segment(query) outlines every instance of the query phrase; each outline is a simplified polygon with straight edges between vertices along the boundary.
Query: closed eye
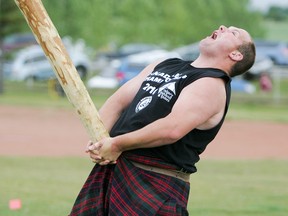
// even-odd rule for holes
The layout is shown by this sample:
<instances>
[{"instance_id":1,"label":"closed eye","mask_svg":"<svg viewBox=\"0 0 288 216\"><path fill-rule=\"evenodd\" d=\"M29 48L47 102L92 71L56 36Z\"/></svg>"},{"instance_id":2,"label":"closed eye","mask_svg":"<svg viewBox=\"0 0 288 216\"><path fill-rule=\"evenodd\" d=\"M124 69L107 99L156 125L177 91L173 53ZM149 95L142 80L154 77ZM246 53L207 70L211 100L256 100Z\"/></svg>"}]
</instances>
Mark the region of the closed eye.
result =
<instances>
[{"instance_id":1,"label":"closed eye","mask_svg":"<svg viewBox=\"0 0 288 216\"><path fill-rule=\"evenodd\" d=\"M231 32L233 35L237 37L237 35L238 37L240 33L238 33L240 32L236 30L232 30Z\"/></svg>"}]
</instances>

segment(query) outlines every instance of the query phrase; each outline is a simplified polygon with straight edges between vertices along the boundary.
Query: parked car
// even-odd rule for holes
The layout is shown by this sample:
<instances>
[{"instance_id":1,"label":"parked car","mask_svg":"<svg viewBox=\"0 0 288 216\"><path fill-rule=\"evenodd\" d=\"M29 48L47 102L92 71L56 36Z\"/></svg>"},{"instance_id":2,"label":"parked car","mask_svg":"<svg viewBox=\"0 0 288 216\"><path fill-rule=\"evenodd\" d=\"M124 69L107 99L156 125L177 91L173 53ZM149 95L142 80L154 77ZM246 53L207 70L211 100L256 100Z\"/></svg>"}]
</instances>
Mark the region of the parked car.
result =
<instances>
[{"instance_id":1,"label":"parked car","mask_svg":"<svg viewBox=\"0 0 288 216\"><path fill-rule=\"evenodd\" d=\"M36 45L37 43L37 42L33 34L31 33L19 33L10 35L4 37L3 41L1 45L1 48L3 51L5 53L16 50L32 45Z\"/></svg>"},{"instance_id":2,"label":"parked car","mask_svg":"<svg viewBox=\"0 0 288 216\"><path fill-rule=\"evenodd\" d=\"M154 44L138 43L130 43L122 46L117 50L114 52L106 53L106 55L104 55L110 59L115 59L124 58L130 55L149 51L153 50L160 49L160 47Z\"/></svg>"},{"instance_id":3,"label":"parked car","mask_svg":"<svg viewBox=\"0 0 288 216\"><path fill-rule=\"evenodd\" d=\"M87 88L92 89L113 89L118 87L118 80L114 77L110 77L98 75L89 79L86 84Z\"/></svg>"},{"instance_id":4,"label":"parked car","mask_svg":"<svg viewBox=\"0 0 288 216\"><path fill-rule=\"evenodd\" d=\"M18 81L30 79L37 80L45 80L50 78L54 78L56 77L51 66L44 53L42 49L39 45L34 45L21 50L17 53L16 57L10 66L10 71L9 78L15 80L20 80ZM89 58L83 51L76 49L72 46L68 46L67 49L74 64L79 74L82 79L86 78L88 72L90 67L90 62Z\"/></svg>"},{"instance_id":5,"label":"parked car","mask_svg":"<svg viewBox=\"0 0 288 216\"><path fill-rule=\"evenodd\" d=\"M111 62L104 67L103 68L100 73L95 76L94 76L88 80L86 86L91 89L113 89L117 87L118 87L118 81L116 77L116 73L122 61L114 59L116 60L109 61Z\"/></svg>"},{"instance_id":6,"label":"parked car","mask_svg":"<svg viewBox=\"0 0 288 216\"><path fill-rule=\"evenodd\" d=\"M236 77L232 79L231 84L231 90L234 92L241 92L251 94L255 92L256 91L256 87L248 81L240 77Z\"/></svg>"},{"instance_id":7,"label":"parked car","mask_svg":"<svg viewBox=\"0 0 288 216\"><path fill-rule=\"evenodd\" d=\"M119 82L119 85L123 85L126 82L134 77L140 72L149 64L157 60L171 58L176 57L180 57L177 53L173 52L171 52L161 49L163 50L155 50L141 53L133 55L131 55L121 61L121 64L116 74L116 76Z\"/></svg>"},{"instance_id":8,"label":"parked car","mask_svg":"<svg viewBox=\"0 0 288 216\"><path fill-rule=\"evenodd\" d=\"M261 56L265 56L270 58L276 65L288 65L288 42L275 41L259 40L255 40L256 52L257 53L261 54Z\"/></svg>"},{"instance_id":9,"label":"parked car","mask_svg":"<svg viewBox=\"0 0 288 216\"><path fill-rule=\"evenodd\" d=\"M122 59L112 60L109 67L108 67L100 73L100 75L95 76L88 80L87 85L88 88L115 88L120 86L135 76L140 72L149 64L158 59L164 58L177 57L181 57L176 53L167 51L162 49L154 50L139 53L130 55Z\"/></svg>"},{"instance_id":10,"label":"parked car","mask_svg":"<svg viewBox=\"0 0 288 216\"><path fill-rule=\"evenodd\" d=\"M112 84L113 82L115 85L115 76L121 63L121 61L131 55L137 54L154 50L159 49L159 46L155 45L156 44L138 43L129 43L122 46L118 49L115 51L106 52L102 52L98 53L95 59L93 60L92 65L94 71L100 71L100 74L92 78L90 82L90 79L87 84L89 88L114 88ZM106 85L105 83L111 83Z\"/></svg>"},{"instance_id":11,"label":"parked car","mask_svg":"<svg viewBox=\"0 0 288 216\"><path fill-rule=\"evenodd\" d=\"M8 61L2 60L2 65L0 65L0 67L2 67L0 70L2 69L3 77L5 79L9 78L11 69L12 63ZM1 59L1 55L0 57Z\"/></svg>"},{"instance_id":12,"label":"parked car","mask_svg":"<svg viewBox=\"0 0 288 216\"><path fill-rule=\"evenodd\" d=\"M251 80L257 78L263 73L269 73L271 72L274 65L273 61L267 56L259 52L257 52L257 53L254 65L243 75L244 79ZM192 61L196 59L199 55L200 54L199 49L199 42L197 42L192 44L180 47L173 50L173 51L178 53L181 57L183 59L188 61Z\"/></svg>"},{"instance_id":13,"label":"parked car","mask_svg":"<svg viewBox=\"0 0 288 216\"><path fill-rule=\"evenodd\" d=\"M250 69L249 71L243 74L244 79L249 80L259 79L260 75L264 73L268 73L268 74L272 73L273 70L272 69L274 65L274 63L270 58L259 53L256 53L255 63L254 64Z\"/></svg>"}]
</instances>

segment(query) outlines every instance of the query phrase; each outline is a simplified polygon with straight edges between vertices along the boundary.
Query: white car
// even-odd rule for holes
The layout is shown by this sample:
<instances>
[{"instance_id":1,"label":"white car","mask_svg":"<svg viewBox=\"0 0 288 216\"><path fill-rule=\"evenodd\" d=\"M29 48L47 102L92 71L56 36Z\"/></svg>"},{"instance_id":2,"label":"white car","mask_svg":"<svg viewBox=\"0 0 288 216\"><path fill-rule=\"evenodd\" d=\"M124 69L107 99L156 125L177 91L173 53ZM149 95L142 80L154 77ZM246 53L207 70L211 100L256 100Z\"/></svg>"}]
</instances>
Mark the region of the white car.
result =
<instances>
[{"instance_id":1,"label":"white car","mask_svg":"<svg viewBox=\"0 0 288 216\"><path fill-rule=\"evenodd\" d=\"M18 52L14 60L10 66L10 71L9 78L13 80L18 80L18 81L31 79L36 80L46 80L50 78L54 78L56 77L51 66L42 49L39 45L35 45L23 49ZM90 68L90 61L88 55L85 54L85 52L76 46L66 46L68 52L81 78L86 78L88 72Z\"/></svg>"},{"instance_id":2,"label":"white car","mask_svg":"<svg viewBox=\"0 0 288 216\"><path fill-rule=\"evenodd\" d=\"M135 76L145 68L149 64L157 60L170 58L179 57L178 53L172 52L167 51L162 49L154 50L139 53L130 55L120 60L113 60L109 68L113 70L109 71L105 70L99 75L91 78L87 83L87 88L116 88L123 84Z\"/></svg>"}]
</instances>

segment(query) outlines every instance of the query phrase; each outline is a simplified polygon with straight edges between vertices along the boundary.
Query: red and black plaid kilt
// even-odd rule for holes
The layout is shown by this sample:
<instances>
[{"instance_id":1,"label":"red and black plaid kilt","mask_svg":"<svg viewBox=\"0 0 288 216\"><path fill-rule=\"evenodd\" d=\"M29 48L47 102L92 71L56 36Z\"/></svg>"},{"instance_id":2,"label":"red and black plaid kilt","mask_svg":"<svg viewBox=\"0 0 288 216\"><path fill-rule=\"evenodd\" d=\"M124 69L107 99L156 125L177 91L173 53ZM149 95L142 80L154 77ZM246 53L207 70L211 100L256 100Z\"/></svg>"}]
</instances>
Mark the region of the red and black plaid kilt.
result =
<instances>
[{"instance_id":1,"label":"red and black plaid kilt","mask_svg":"<svg viewBox=\"0 0 288 216\"><path fill-rule=\"evenodd\" d=\"M117 161L117 165L109 165L105 166L95 165L79 194L72 209L70 216L88 216L92 215L103 216L150 216L155 215L159 216L163 215L168 216L188 215L187 206L190 184L176 178L148 171L135 167L130 161L132 160L136 162L143 163L164 168L174 168L160 160L136 156L121 156Z\"/></svg>"}]
</instances>

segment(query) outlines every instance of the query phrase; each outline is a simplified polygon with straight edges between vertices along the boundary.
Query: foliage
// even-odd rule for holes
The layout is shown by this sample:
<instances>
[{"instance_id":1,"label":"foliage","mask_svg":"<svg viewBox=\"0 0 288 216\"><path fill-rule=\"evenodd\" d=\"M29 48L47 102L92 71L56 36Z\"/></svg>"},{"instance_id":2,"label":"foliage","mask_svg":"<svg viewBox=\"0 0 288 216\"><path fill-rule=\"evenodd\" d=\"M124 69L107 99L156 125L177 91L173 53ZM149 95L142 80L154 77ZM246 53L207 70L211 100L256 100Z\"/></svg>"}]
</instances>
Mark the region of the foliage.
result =
<instances>
[{"instance_id":1,"label":"foliage","mask_svg":"<svg viewBox=\"0 0 288 216\"><path fill-rule=\"evenodd\" d=\"M98 1L88 1L82 2L79 6L79 1L74 1L70 0L70 7L58 7L66 9L59 11L56 17L63 17L54 21L65 28L60 28L63 34L69 34L75 37L84 37L90 44L99 47L112 41L117 44L121 44L129 42L142 42L162 44L169 46L192 43L200 39L208 34L221 24L239 26L247 28L254 35L262 35L263 32L260 23L261 19L259 15L248 11L247 9L248 0L242 1L225 0L221 1L207 0L199 0L195 1L187 0L176 1L172 0L159 0L155 1L137 0L122 0L115 2L115 0ZM67 1L46 0L47 9L54 17L54 11L50 7L55 8L55 4L62 4ZM83 16L83 14L89 14L89 16ZM77 26L82 28L76 29Z\"/></svg>"},{"instance_id":2,"label":"foliage","mask_svg":"<svg viewBox=\"0 0 288 216\"><path fill-rule=\"evenodd\" d=\"M45 7L58 30L61 36L69 35L75 38L83 38L91 45L96 48L104 47L108 45L112 42L118 45L130 42L143 42L161 44L168 46L173 46L192 43L211 33L216 28L221 24L228 25L233 25L245 28L254 36L262 36L264 32L261 23L261 15L256 12L248 11L249 0L238 1L230 0L181 0L177 1L173 0L156 0L152 1L142 0L87 0L83 1L75 0L42 0ZM27 24L23 24L24 19L19 20L19 11L13 0L2 0L1 8L6 10L11 7L11 12L5 12L10 21L16 15L14 26L5 21L3 14L0 18L5 28L9 28L13 26L22 27L16 31L22 30L24 25L27 30Z\"/></svg>"},{"instance_id":3,"label":"foliage","mask_svg":"<svg viewBox=\"0 0 288 216\"><path fill-rule=\"evenodd\" d=\"M288 8L284 8L276 6L273 6L269 8L269 10L265 16L265 18L276 21L283 21L288 20Z\"/></svg>"},{"instance_id":4,"label":"foliage","mask_svg":"<svg viewBox=\"0 0 288 216\"><path fill-rule=\"evenodd\" d=\"M21 13L17 7L13 0L0 0L0 27L1 25L0 32L0 42L4 37L5 35L17 32L22 31L28 30L25 20L21 14Z\"/></svg>"},{"instance_id":5,"label":"foliage","mask_svg":"<svg viewBox=\"0 0 288 216\"><path fill-rule=\"evenodd\" d=\"M287 38L288 32L288 20L279 22L281 21L266 20L265 23L265 25L267 29L268 30L265 38L269 40L273 40L275 41L279 40L280 41L284 41L288 42L288 36Z\"/></svg>"}]
</instances>

